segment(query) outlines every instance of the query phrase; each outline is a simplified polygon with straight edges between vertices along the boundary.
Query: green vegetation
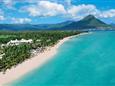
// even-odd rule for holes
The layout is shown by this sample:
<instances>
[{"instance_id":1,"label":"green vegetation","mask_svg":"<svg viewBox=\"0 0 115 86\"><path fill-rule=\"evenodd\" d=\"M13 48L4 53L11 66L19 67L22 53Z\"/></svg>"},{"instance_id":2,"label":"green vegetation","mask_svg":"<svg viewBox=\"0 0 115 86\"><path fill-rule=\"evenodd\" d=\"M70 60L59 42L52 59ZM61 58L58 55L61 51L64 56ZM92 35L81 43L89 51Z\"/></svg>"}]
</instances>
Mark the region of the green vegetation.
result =
<instances>
[{"instance_id":1,"label":"green vegetation","mask_svg":"<svg viewBox=\"0 0 115 86\"><path fill-rule=\"evenodd\" d=\"M74 35L81 33L77 31L41 31L31 32L27 31L29 32L0 32L0 47L1 45L0 50L0 54L4 54L0 60L0 71L1 71L5 72L6 70L11 68L21 63L27 59L29 59L31 56L30 57L31 53L32 52L30 52L33 48L34 50L39 48L43 51L47 46L51 46L57 43L59 40L64 38L65 37L66 37ZM24 43L19 45L7 46L1 46L3 44L7 44L9 41L14 40L16 39L20 40L23 39L27 39L25 40L31 39L34 41L31 43Z\"/></svg>"},{"instance_id":2,"label":"green vegetation","mask_svg":"<svg viewBox=\"0 0 115 86\"><path fill-rule=\"evenodd\" d=\"M87 30L92 29L93 31L93 29L97 30L101 30L106 29L104 30L108 29L108 31L111 27L111 25L109 25L100 20L94 16L93 15L89 15L85 17L81 20L76 22L74 22L70 23L70 24L63 27L63 28L68 29L75 29L84 30L82 29Z\"/></svg>"},{"instance_id":3,"label":"green vegetation","mask_svg":"<svg viewBox=\"0 0 115 86\"><path fill-rule=\"evenodd\" d=\"M1 30L5 31L3 30L18 31L23 31L28 30L33 31L37 30L35 31L40 30L86 30L88 31L89 29L102 30L107 30L105 29L109 30L113 27L114 29L115 25L110 25L105 23L99 19L92 15L89 15L85 17L79 21L66 21L61 23L53 24L34 24L36 25L32 24L0 24L0 30Z\"/></svg>"},{"instance_id":4,"label":"green vegetation","mask_svg":"<svg viewBox=\"0 0 115 86\"><path fill-rule=\"evenodd\" d=\"M0 35L0 38L6 38L15 37L15 34L14 36L12 35Z\"/></svg>"}]
</instances>

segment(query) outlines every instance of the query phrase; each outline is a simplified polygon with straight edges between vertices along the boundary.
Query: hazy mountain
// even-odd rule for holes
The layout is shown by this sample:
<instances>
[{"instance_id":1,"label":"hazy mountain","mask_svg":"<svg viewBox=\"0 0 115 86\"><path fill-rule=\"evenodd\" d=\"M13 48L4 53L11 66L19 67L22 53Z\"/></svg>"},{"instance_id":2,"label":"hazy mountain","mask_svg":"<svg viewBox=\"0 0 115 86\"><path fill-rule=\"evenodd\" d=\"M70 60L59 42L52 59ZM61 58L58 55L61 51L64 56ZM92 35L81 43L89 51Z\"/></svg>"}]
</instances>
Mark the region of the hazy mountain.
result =
<instances>
[{"instance_id":1,"label":"hazy mountain","mask_svg":"<svg viewBox=\"0 0 115 86\"><path fill-rule=\"evenodd\" d=\"M0 24L0 30L82 30L86 29L85 30L92 29L96 28L94 29L109 29L111 26L103 22L92 15L89 15L87 16L81 20L79 21L68 21L56 24L38 24L34 25L30 24Z\"/></svg>"},{"instance_id":2,"label":"hazy mountain","mask_svg":"<svg viewBox=\"0 0 115 86\"><path fill-rule=\"evenodd\" d=\"M110 28L110 25L107 24L103 22L95 17L91 15L89 15L87 16L81 20L76 22L72 22L72 23L67 25L64 27L62 28L69 29L91 29L95 28L100 29Z\"/></svg>"},{"instance_id":3,"label":"hazy mountain","mask_svg":"<svg viewBox=\"0 0 115 86\"><path fill-rule=\"evenodd\" d=\"M110 25L114 27L115 27L115 23L111 23Z\"/></svg>"}]
</instances>

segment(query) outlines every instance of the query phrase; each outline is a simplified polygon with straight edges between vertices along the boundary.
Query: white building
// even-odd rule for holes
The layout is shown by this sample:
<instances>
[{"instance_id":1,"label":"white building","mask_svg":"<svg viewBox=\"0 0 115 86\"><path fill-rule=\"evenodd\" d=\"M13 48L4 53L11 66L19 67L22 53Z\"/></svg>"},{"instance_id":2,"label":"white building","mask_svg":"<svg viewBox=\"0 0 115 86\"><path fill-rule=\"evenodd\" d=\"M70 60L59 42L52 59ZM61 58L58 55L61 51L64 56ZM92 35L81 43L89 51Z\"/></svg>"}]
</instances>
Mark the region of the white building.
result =
<instances>
[{"instance_id":1,"label":"white building","mask_svg":"<svg viewBox=\"0 0 115 86\"><path fill-rule=\"evenodd\" d=\"M0 57L1 60L3 56L4 55L6 54L1 54Z\"/></svg>"},{"instance_id":2,"label":"white building","mask_svg":"<svg viewBox=\"0 0 115 86\"><path fill-rule=\"evenodd\" d=\"M7 43L7 45L18 45L24 43L32 43L34 41L31 39L28 40L24 39L19 40L15 39L17 40L12 40Z\"/></svg>"}]
</instances>

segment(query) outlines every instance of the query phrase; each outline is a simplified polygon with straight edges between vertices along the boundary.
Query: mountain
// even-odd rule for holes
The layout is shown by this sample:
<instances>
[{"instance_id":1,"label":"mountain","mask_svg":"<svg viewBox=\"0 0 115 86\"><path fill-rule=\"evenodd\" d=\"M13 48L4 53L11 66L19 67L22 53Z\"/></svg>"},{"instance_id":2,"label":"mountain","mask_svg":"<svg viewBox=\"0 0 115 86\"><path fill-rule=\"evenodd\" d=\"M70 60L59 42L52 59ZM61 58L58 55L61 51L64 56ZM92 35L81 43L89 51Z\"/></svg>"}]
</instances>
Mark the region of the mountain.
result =
<instances>
[{"instance_id":1,"label":"mountain","mask_svg":"<svg viewBox=\"0 0 115 86\"><path fill-rule=\"evenodd\" d=\"M109 24L113 27L115 27L115 24L113 23Z\"/></svg>"},{"instance_id":2,"label":"mountain","mask_svg":"<svg viewBox=\"0 0 115 86\"><path fill-rule=\"evenodd\" d=\"M17 31L30 30L52 30L56 28L56 29L61 28L63 29L63 27L73 22L71 21L67 21L65 22L54 24L0 24L0 30L8 30Z\"/></svg>"},{"instance_id":3,"label":"mountain","mask_svg":"<svg viewBox=\"0 0 115 86\"><path fill-rule=\"evenodd\" d=\"M79 21L68 21L56 24L38 24L34 25L30 24L0 24L0 30L12 30L16 31L25 30L83 30L96 29L100 29L98 30L103 29L107 29L111 28L111 26L105 23L98 19L94 16L93 15L89 15L87 16L81 20Z\"/></svg>"},{"instance_id":4,"label":"mountain","mask_svg":"<svg viewBox=\"0 0 115 86\"><path fill-rule=\"evenodd\" d=\"M92 15L89 15L87 16L81 20L76 22L75 21L63 27L63 28L68 29L80 29L78 30L83 29L94 29L92 28L101 29L110 28L111 26L103 22Z\"/></svg>"},{"instance_id":5,"label":"mountain","mask_svg":"<svg viewBox=\"0 0 115 86\"><path fill-rule=\"evenodd\" d=\"M15 31L20 30L27 30L36 29L36 26L35 25L27 24L0 24L0 30L11 30Z\"/></svg>"}]
</instances>

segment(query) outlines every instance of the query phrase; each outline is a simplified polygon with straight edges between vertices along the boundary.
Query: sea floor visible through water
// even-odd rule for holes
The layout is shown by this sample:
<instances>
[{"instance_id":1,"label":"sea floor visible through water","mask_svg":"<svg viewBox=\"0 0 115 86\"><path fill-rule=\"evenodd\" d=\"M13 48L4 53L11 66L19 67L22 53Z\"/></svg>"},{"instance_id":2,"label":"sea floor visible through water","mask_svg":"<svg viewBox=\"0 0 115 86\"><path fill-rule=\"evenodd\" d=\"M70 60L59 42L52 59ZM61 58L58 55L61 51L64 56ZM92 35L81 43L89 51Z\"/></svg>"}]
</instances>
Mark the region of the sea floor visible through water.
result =
<instances>
[{"instance_id":1,"label":"sea floor visible through water","mask_svg":"<svg viewBox=\"0 0 115 86\"><path fill-rule=\"evenodd\" d=\"M58 51L56 55L49 61L41 67L36 69L17 80L8 85L13 86L114 86L115 84L115 31L95 31L97 32L93 32L90 34L82 35L74 37L71 39L67 41L58 48Z\"/></svg>"}]
</instances>

